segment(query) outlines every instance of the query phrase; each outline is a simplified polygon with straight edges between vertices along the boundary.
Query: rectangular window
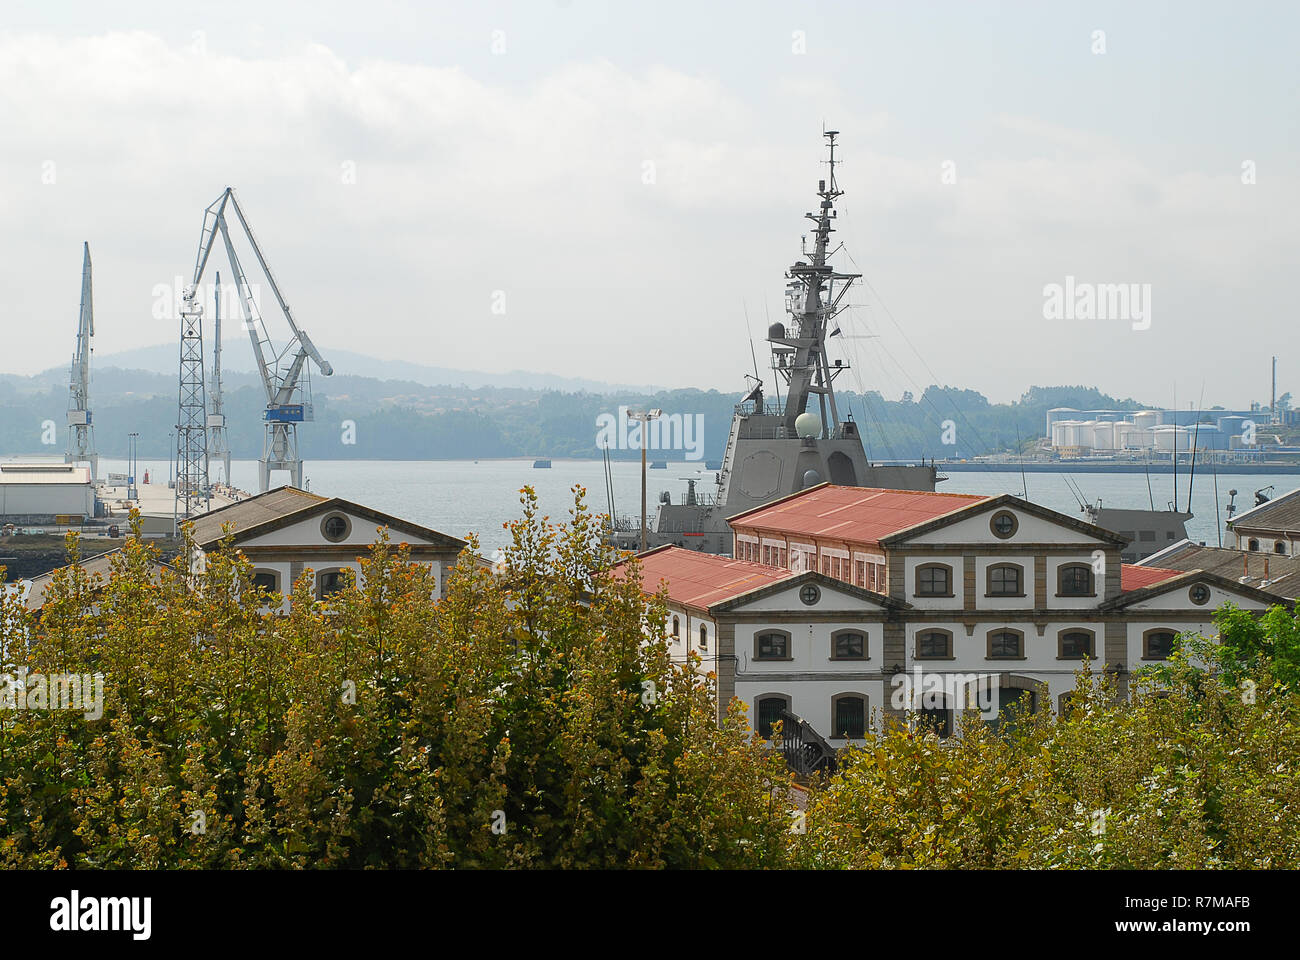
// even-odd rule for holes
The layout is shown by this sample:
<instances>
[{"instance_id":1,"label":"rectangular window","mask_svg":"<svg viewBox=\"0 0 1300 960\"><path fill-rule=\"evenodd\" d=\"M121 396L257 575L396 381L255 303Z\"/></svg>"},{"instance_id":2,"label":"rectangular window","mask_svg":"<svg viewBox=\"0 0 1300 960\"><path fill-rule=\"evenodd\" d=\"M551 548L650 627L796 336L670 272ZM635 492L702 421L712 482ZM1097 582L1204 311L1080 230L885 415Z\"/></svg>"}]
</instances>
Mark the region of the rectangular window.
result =
<instances>
[{"instance_id":1,"label":"rectangular window","mask_svg":"<svg viewBox=\"0 0 1300 960\"><path fill-rule=\"evenodd\" d=\"M1092 570L1090 566L1081 564L1073 564L1060 568L1059 581L1059 596L1093 596Z\"/></svg>"},{"instance_id":2,"label":"rectangular window","mask_svg":"<svg viewBox=\"0 0 1300 960\"><path fill-rule=\"evenodd\" d=\"M1090 632L1078 631L1073 631L1062 634L1061 639L1061 648L1060 659L1080 660L1086 657L1090 658L1094 657L1093 648L1093 636Z\"/></svg>"},{"instance_id":3,"label":"rectangular window","mask_svg":"<svg viewBox=\"0 0 1300 960\"><path fill-rule=\"evenodd\" d=\"M917 659L944 659L951 657L950 646L950 636L946 633L938 631L928 631L919 635L917 641Z\"/></svg>"},{"instance_id":4,"label":"rectangular window","mask_svg":"<svg viewBox=\"0 0 1300 960\"><path fill-rule=\"evenodd\" d=\"M947 566L935 565L919 567L917 579L917 594L921 596L948 596L950 592L950 570Z\"/></svg>"},{"instance_id":5,"label":"rectangular window","mask_svg":"<svg viewBox=\"0 0 1300 960\"><path fill-rule=\"evenodd\" d=\"M788 659L789 639L786 634L773 632L759 635L757 640L756 659Z\"/></svg>"},{"instance_id":6,"label":"rectangular window","mask_svg":"<svg viewBox=\"0 0 1300 960\"><path fill-rule=\"evenodd\" d=\"M865 736L865 698L844 696L835 700L834 736L839 738L860 739Z\"/></svg>"},{"instance_id":7,"label":"rectangular window","mask_svg":"<svg viewBox=\"0 0 1300 960\"><path fill-rule=\"evenodd\" d=\"M1021 596L1023 592L1021 582L1021 567L1007 564L990 567L988 575L988 593L992 596Z\"/></svg>"},{"instance_id":8,"label":"rectangular window","mask_svg":"<svg viewBox=\"0 0 1300 960\"><path fill-rule=\"evenodd\" d=\"M834 659L864 659L866 654L866 639L864 633L845 631L836 634L834 640Z\"/></svg>"},{"instance_id":9,"label":"rectangular window","mask_svg":"<svg viewBox=\"0 0 1300 960\"><path fill-rule=\"evenodd\" d=\"M1010 631L998 631L989 635L989 650L988 657L993 658L1021 658L1021 635Z\"/></svg>"},{"instance_id":10,"label":"rectangular window","mask_svg":"<svg viewBox=\"0 0 1300 960\"><path fill-rule=\"evenodd\" d=\"M760 737L768 740L772 735L772 728L781 718L780 713L786 709L786 701L778 697L767 697L759 700L757 707L757 731Z\"/></svg>"}]
</instances>

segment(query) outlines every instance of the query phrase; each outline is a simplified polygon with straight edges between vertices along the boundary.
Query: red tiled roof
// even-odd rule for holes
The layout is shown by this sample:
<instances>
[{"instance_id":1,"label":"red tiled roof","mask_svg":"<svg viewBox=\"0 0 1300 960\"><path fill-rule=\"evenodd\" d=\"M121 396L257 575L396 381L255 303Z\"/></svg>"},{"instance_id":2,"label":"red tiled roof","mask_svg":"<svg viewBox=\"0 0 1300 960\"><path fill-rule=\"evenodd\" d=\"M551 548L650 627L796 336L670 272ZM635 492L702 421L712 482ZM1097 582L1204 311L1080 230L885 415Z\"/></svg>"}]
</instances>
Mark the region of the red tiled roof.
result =
<instances>
[{"instance_id":1,"label":"red tiled roof","mask_svg":"<svg viewBox=\"0 0 1300 960\"><path fill-rule=\"evenodd\" d=\"M1181 575L1184 571L1155 567L1139 566L1131 564L1121 564L1121 589L1125 592L1141 589Z\"/></svg>"},{"instance_id":2,"label":"red tiled roof","mask_svg":"<svg viewBox=\"0 0 1300 960\"><path fill-rule=\"evenodd\" d=\"M656 593L661 581L666 582L668 595L673 602L702 609L759 588L797 576L792 571L748 561L737 560L670 546L641 555L643 590L648 593ZM621 563L616 569L621 576L627 568Z\"/></svg>"},{"instance_id":3,"label":"red tiled roof","mask_svg":"<svg viewBox=\"0 0 1300 960\"><path fill-rule=\"evenodd\" d=\"M759 528L790 534L813 536L865 543L877 543L881 538L991 498L979 495L852 487L826 484L731 518L732 527Z\"/></svg>"}]
</instances>

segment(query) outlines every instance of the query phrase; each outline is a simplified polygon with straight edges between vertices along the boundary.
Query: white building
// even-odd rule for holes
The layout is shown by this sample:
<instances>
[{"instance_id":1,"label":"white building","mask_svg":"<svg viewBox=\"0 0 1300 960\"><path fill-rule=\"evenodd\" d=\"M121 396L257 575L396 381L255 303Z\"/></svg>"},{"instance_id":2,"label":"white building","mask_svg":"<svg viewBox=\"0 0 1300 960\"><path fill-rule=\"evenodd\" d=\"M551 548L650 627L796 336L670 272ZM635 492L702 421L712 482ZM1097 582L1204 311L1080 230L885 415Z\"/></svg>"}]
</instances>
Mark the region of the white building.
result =
<instances>
[{"instance_id":1,"label":"white building","mask_svg":"<svg viewBox=\"0 0 1300 960\"><path fill-rule=\"evenodd\" d=\"M752 723L764 733L782 710L798 715L834 746L861 739L874 722L913 710L946 732L954 730L958 711L985 706L994 723L1013 702L1058 711L1074 689L1085 655L1093 670L1113 673L1123 693L1132 670L1168 658L1181 632L1214 635L1213 614L1225 601L1258 612L1286 599L1214 573L1129 566L1120 561L1127 538L1012 496L985 497L821 485L730 518L737 560L666 547L641 555L646 592L667 584L673 655L695 650L717 674L720 710L735 696L747 705ZM928 701L912 697L908 683L940 687ZM978 677L980 687L953 684Z\"/></svg>"},{"instance_id":2,"label":"white building","mask_svg":"<svg viewBox=\"0 0 1300 960\"><path fill-rule=\"evenodd\" d=\"M360 561L379 537L380 528L388 528L392 545L409 544L411 559L431 566L439 596L446 596L446 578L467 542L387 514L338 498L326 498L287 485L202 515L193 521L193 535L198 551L192 565L195 573L204 570L207 553L220 547L228 536L230 548L240 550L255 566L254 580L261 586L286 595L283 609L287 611L292 586L305 569L313 572L315 597L320 600L343 586L347 569L360 580Z\"/></svg>"},{"instance_id":3,"label":"white building","mask_svg":"<svg viewBox=\"0 0 1300 960\"><path fill-rule=\"evenodd\" d=\"M49 523L60 517L80 519L94 516L94 491L90 469L84 466L48 462L44 463L0 463L0 519L20 523Z\"/></svg>"},{"instance_id":4,"label":"white building","mask_svg":"<svg viewBox=\"0 0 1300 960\"><path fill-rule=\"evenodd\" d=\"M1227 523L1227 529L1236 549L1253 553L1261 552L1285 557L1300 556L1300 489L1296 489L1239 513Z\"/></svg>"}]
</instances>

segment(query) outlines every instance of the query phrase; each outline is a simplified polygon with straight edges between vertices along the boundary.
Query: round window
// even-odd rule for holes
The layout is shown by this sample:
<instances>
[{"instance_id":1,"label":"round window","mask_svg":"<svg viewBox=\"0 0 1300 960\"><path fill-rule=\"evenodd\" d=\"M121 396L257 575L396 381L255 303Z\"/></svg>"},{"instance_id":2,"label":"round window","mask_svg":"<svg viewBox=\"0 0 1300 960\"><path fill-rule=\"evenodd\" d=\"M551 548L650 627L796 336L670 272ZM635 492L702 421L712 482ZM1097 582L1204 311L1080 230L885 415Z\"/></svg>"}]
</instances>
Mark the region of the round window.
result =
<instances>
[{"instance_id":1,"label":"round window","mask_svg":"<svg viewBox=\"0 0 1300 960\"><path fill-rule=\"evenodd\" d=\"M1196 584L1190 588L1189 595L1191 602L1197 605L1204 605L1209 601L1211 594L1209 588L1203 584Z\"/></svg>"},{"instance_id":2,"label":"round window","mask_svg":"<svg viewBox=\"0 0 1300 960\"><path fill-rule=\"evenodd\" d=\"M800 591L800 598L803 603L807 605L813 605L817 603L820 598L820 590L817 585L809 583L804 585Z\"/></svg>"},{"instance_id":3,"label":"round window","mask_svg":"<svg viewBox=\"0 0 1300 960\"><path fill-rule=\"evenodd\" d=\"M346 515L335 513L327 516L322 520L321 527L322 535L331 542L340 542L347 538L350 532L350 522Z\"/></svg>"},{"instance_id":4,"label":"round window","mask_svg":"<svg viewBox=\"0 0 1300 960\"><path fill-rule=\"evenodd\" d=\"M1016 515L1008 511L1000 511L992 516L990 523L991 529L995 536L1005 539L1014 535L1018 528L1018 521Z\"/></svg>"}]
</instances>

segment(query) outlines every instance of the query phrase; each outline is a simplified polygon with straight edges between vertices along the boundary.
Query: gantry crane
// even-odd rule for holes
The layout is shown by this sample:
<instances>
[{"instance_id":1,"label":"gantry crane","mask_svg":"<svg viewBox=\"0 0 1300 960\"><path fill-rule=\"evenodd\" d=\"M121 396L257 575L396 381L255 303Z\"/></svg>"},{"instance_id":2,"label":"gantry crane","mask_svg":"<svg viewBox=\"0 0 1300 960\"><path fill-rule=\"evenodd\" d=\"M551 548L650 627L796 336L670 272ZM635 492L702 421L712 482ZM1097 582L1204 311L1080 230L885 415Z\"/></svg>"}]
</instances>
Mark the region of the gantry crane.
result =
<instances>
[{"instance_id":1,"label":"gantry crane","mask_svg":"<svg viewBox=\"0 0 1300 960\"><path fill-rule=\"evenodd\" d=\"M259 461L259 491L269 490L271 471L288 470L293 487L302 487L302 461L298 456L296 424L315 419L310 396L309 360L327 377L334 369L320 354L305 332L299 328L243 212L233 188L227 187L223 194L206 209L192 283L183 296L192 305L218 233L221 237L239 292L235 310L249 334L265 394L263 453ZM275 350L231 238L226 214L228 209L233 210L273 294L288 323L292 336L281 351Z\"/></svg>"},{"instance_id":2,"label":"gantry crane","mask_svg":"<svg viewBox=\"0 0 1300 960\"><path fill-rule=\"evenodd\" d=\"M83 246L83 276L76 352L72 360L70 378L70 397L67 415L68 435L65 463L89 462L92 479L97 479L98 456L95 449L91 412L89 408L89 393L91 342L94 332L93 323L92 270L88 241Z\"/></svg>"},{"instance_id":3,"label":"gantry crane","mask_svg":"<svg viewBox=\"0 0 1300 960\"><path fill-rule=\"evenodd\" d=\"M231 456L225 419L221 360L222 344L221 275L217 271L214 286L214 337L213 364L209 392L209 412L207 416L207 429L209 441L209 455L212 461L220 463L223 469L221 481L231 485Z\"/></svg>"}]
</instances>

